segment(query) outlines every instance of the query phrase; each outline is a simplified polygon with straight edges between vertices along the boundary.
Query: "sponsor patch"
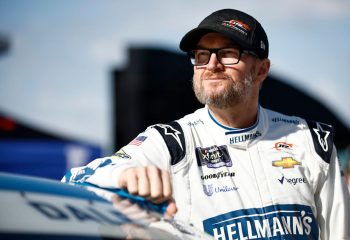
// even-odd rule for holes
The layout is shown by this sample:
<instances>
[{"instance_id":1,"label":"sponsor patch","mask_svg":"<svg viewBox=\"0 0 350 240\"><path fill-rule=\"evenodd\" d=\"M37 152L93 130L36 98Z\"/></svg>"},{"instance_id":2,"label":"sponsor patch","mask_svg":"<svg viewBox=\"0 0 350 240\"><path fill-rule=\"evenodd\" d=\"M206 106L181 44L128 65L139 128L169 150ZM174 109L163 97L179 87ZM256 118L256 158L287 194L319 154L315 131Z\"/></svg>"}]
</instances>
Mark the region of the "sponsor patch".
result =
<instances>
[{"instance_id":1,"label":"sponsor patch","mask_svg":"<svg viewBox=\"0 0 350 240\"><path fill-rule=\"evenodd\" d=\"M309 206L294 204L281 204L279 205L273 205L262 208L257 208L243 209L227 213L210 218L203 221L203 226L205 231L210 234L216 239L226 240L231 239L285 239L318 239L319 235L319 232L316 220Z\"/></svg>"},{"instance_id":2,"label":"sponsor patch","mask_svg":"<svg viewBox=\"0 0 350 240\"><path fill-rule=\"evenodd\" d=\"M231 177L231 178L235 176L235 172L221 171L220 172L208 174L201 176L201 178L202 180L215 179L217 180L221 178Z\"/></svg>"},{"instance_id":3,"label":"sponsor patch","mask_svg":"<svg viewBox=\"0 0 350 240\"><path fill-rule=\"evenodd\" d=\"M200 119L197 120L192 122L188 122L187 125L190 126L195 126L199 124L204 124L204 122Z\"/></svg>"},{"instance_id":4,"label":"sponsor patch","mask_svg":"<svg viewBox=\"0 0 350 240\"><path fill-rule=\"evenodd\" d=\"M125 153L126 152L122 149L121 149L112 156L115 156L122 159L131 159L131 156Z\"/></svg>"},{"instance_id":5,"label":"sponsor patch","mask_svg":"<svg viewBox=\"0 0 350 240\"><path fill-rule=\"evenodd\" d=\"M301 162L298 161L291 157L284 157L280 160L277 160L272 162L272 166L277 167L282 167L283 169L288 168L294 168L295 165L301 165Z\"/></svg>"},{"instance_id":6,"label":"sponsor patch","mask_svg":"<svg viewBox=\"0 0 350 240\"><path fill-rule=\"evenodd\" d=\"M300 122L298 120L294 119L289 119L277 117L273 118L272 117L272 121L276 123L279 122L288 123L292 124L299 125Z\"/></svg>"},{"instance_id":7,"label":"sponsor patch","mask_svg":"<svg viewBox=\"0 0 350 240\"><path fill-rule=\"evenodd\" d=\"M274 148L279 151L286 150L293 150L293 147L294 145L290 143L284 142L276 142Z\"/></svg>"},{"instance_id":8,"label":"sponsor patch","mask_svg":"<svg viewBox=\"0 0 350 240\"><path fill-rule=\"evenodd\" d=\"M229 144L235 144L248 141L251 140L253 140L261 136L262 134L258 131L257 131L253 133L249 133L233 136L235 137L230 137L229 140Z\"/></svg>"},{"instance_id":9,"label":"sponsor patch","mask_svg":"<svg viewBox=\"0 0 350 240\"><path fill-rule=\"evenodd\" d=\"M203 185L203 189L204 193L208 196L212 196L213 194L224 193L228 192L237 191L238 189L238 187L234 186L223 185L221 186L214 186L213 184L209 184L207 185Z\"/></svg>"},{"instance_id":10,"label":"sponsor patch","mask_svg":"<svg viewBox=\"0 0 350 240\"><path fill-rule=\"evenodd\" d=\"M281 176L283 177L277 180L282 184L287 183L294 185L300 184L307 183L306 178L288 178L284 176Z\"/></svg>"},{"instance_id":11,"label":"sponsor patch","mask_svg":"<svg viewBox=\"0 0 350 240\"><path fill-rule=\"evenodd\" d=\"M209 168L217 168L225 166L227 167L231 167L232 165L232 161L228 153L227 147L223 145L224 146L217 146L216 145L206 148L202 148L200 147L196 148L196 155L198 166L206 166Z\"/></svg>"}]
</instances>

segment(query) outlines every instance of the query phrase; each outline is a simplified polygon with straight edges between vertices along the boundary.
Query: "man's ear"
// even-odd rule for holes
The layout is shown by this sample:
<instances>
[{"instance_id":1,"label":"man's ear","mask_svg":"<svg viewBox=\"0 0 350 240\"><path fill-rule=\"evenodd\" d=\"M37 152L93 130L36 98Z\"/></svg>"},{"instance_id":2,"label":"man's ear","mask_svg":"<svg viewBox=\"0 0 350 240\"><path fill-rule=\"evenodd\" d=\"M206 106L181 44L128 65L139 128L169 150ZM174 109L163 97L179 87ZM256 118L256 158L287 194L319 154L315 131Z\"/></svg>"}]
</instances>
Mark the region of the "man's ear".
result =
<instances>
[{"instance_id":1,"label":"man's ear","mask_svg":"<svg viewBox=\"0 0 350 240\"><path fill-rule=\"evenodd\" d=\"M262 59L258 65L257 74L257 79L260 83L261 84L267 77L270 67L270 61L267 57L266 59Z\"/></svg>"}]
</instances>

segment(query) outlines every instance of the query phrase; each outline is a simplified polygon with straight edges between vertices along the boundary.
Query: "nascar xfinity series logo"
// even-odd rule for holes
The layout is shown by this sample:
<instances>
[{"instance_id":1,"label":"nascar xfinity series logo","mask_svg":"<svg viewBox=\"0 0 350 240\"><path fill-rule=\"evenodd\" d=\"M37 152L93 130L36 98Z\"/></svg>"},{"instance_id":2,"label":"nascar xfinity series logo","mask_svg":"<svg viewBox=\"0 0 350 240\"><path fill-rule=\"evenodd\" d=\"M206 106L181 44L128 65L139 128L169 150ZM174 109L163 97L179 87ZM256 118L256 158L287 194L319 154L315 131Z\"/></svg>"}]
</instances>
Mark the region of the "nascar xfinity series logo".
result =
<instances>
[{"instance_id":1,"label":"nascar xfinity series logo","mask_svg":"<svg viewBox=\"0 0 350 240\"><path fill-rule=\"evenodd\" d=\"M206 232L214 236L216 240L247 239L296 239L300 240L313 239L319 239L318 227L314 216L309 206L292 204L286 204L284 205L272 205L267 207L261 208L244 209L231 212L214 217L203 221L203 225Z\"/></svg>"},{"instance_id":2,"label":"nascar xfinity series logo","mask_svg":"<svg viewBox=\"0 0 350 240\"><path fill-rule=\"evenodd\" d=\"M230 167L232 166L232 162L230 157L226 146L215 146L217 145L206 148L199 148L201 147L196 148L196 154L198 166L208 165L206 166L209 168L215 168L224 167L222 166Z\"/></svg>"}]
</instances>

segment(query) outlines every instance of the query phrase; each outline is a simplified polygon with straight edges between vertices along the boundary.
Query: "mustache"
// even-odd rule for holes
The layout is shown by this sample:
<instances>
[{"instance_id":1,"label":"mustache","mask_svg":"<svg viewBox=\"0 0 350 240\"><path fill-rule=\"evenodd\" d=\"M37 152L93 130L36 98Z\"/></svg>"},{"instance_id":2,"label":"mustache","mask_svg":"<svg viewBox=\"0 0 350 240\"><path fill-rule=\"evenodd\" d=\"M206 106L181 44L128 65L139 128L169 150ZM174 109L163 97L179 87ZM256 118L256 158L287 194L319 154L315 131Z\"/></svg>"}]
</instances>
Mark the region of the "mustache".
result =
<instances>
[{"instance_id":1,"label":"mustache","mask_svg":"<svg viewBox=\"0 0 350 240\"><path fill-rule=\"evenodd\" d=\"M231 76L227 75L223 73L205 73L201 76L201 80L210 79L217 78L230 80L231 78L232 80Z\"/></svg>"}]
</instances>

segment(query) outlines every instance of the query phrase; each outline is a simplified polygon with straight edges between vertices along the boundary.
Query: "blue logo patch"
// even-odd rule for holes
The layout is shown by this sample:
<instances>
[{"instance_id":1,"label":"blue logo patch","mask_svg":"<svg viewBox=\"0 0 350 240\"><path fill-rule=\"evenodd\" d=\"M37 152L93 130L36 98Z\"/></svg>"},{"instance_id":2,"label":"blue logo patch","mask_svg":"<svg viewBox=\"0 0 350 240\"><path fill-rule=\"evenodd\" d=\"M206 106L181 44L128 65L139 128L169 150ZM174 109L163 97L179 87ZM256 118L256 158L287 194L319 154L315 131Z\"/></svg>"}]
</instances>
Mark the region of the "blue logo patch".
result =
<instances>
[{"instance_id":1,"label":"blue logo patch","mask_svg":"<svg viewBox=\"0 0 350 240\"><path fill-rule=\"evenodd\" d=\"M300 240L313 239L318 239L319 235L319 232L316 220L309 206L293 204L285 204L283 205L273 205L262 208L243 209L216 216L203 221L204 230L208 233L214 236L215 239L225 240L230 239L283 239L287 240L296 239Z\"/></svg>"},{"instance_id":2,"label":"blue logo patch","mask_svg":"<svg viewBox=\"0 0 350 240\"><path fill-rule=\"evenodd\" d=\"M222 166L230 167L232 166L232 162L230 157L228 153L227 147L223 145L224 146L217 146L216 145L206 148L199 148L201 147L196 148L196 154L198 166L202 166L206 165L209 168L215 168L224 167Z\"/></svg>"}]
</instances>

